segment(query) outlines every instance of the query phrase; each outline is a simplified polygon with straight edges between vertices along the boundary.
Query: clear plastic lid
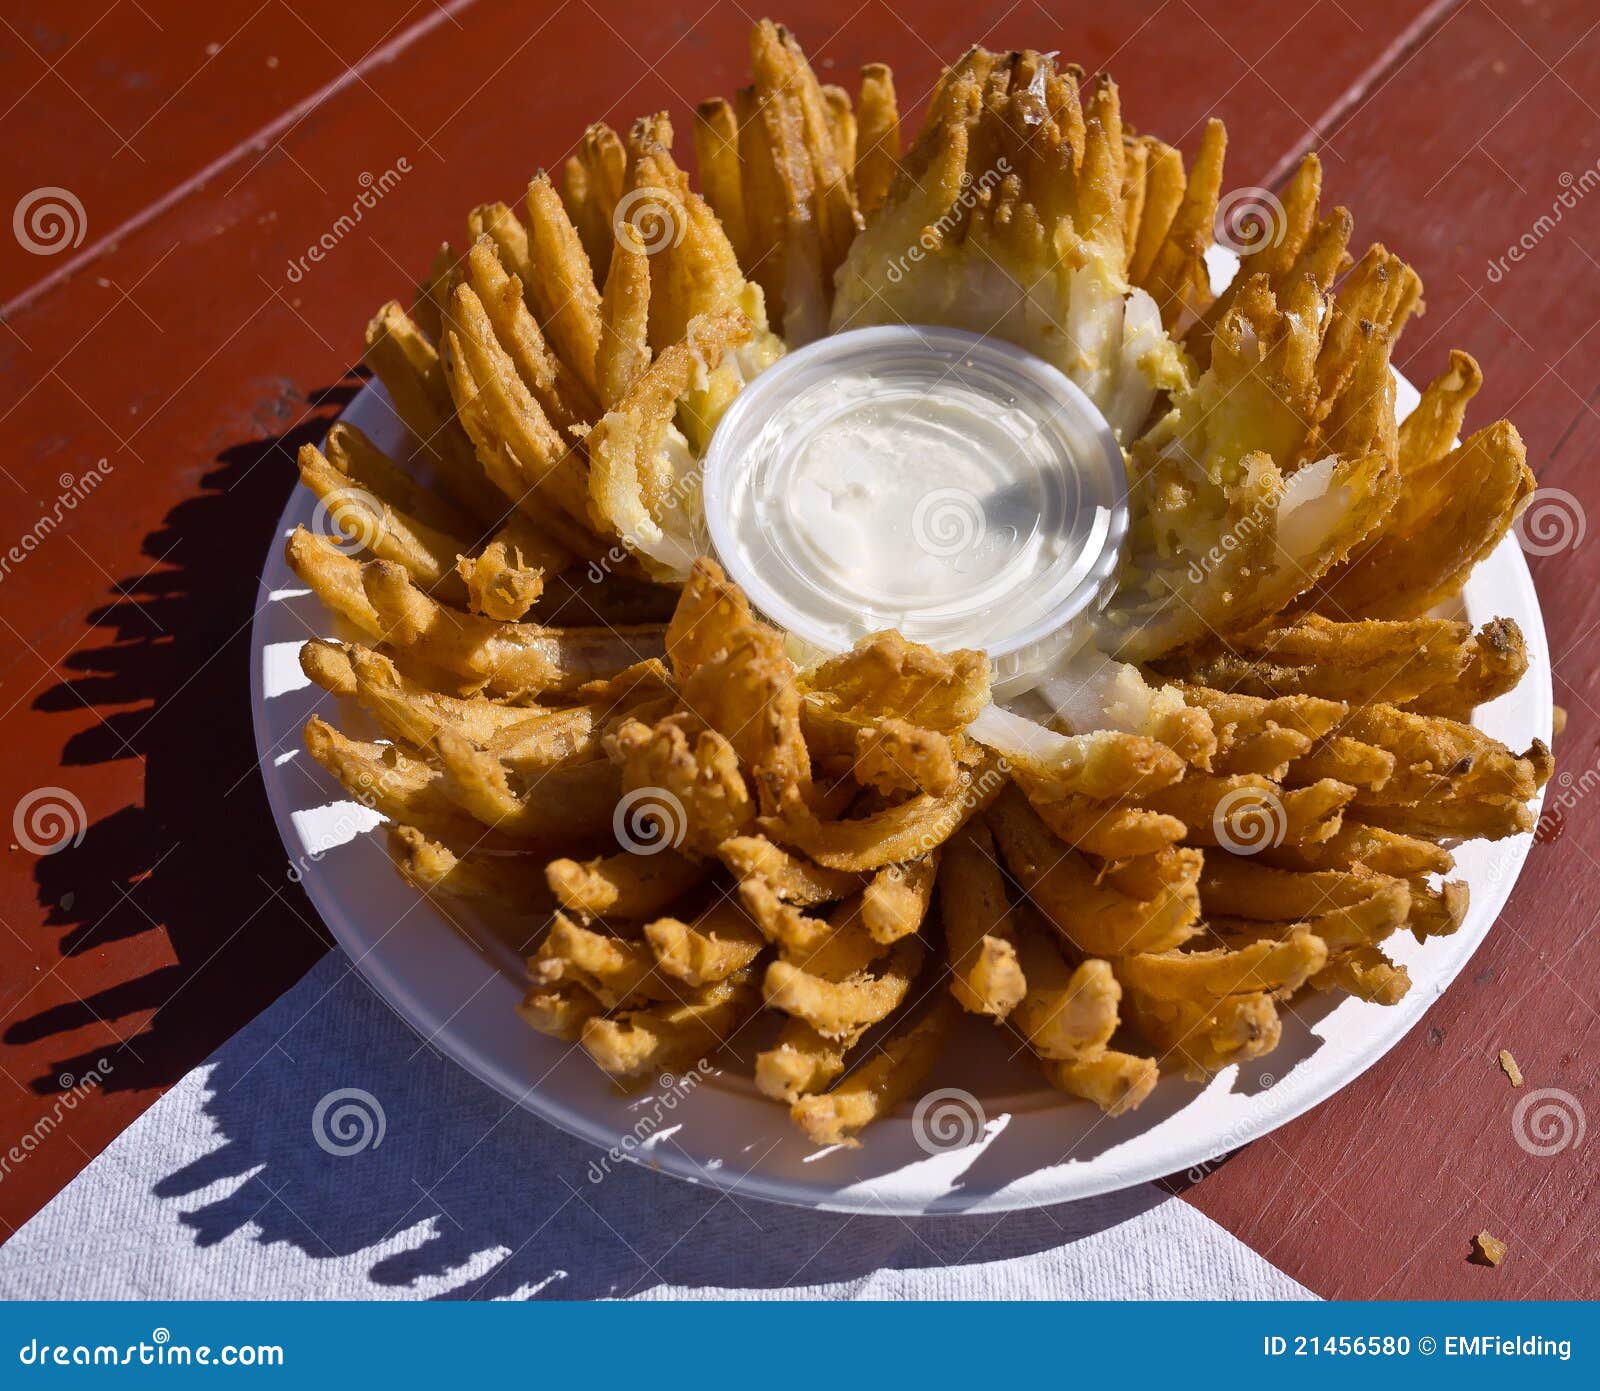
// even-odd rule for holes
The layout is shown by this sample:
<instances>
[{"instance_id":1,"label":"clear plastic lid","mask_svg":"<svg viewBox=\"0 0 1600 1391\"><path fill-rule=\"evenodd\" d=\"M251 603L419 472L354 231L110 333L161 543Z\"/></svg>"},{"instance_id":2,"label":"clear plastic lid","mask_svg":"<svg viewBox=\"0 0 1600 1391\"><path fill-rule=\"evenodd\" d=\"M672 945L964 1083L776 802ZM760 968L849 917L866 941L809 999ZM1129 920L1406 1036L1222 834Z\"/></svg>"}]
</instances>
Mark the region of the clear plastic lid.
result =
<instances>
[{"instance_id":1,"label":"clear plastic lid","mask_svg":"<svg viewBox=\"0 0 1600 1391\"><path fill-rule=\"evenodd\" d=\"M946 327L894 326L851 331L825 338L779 360L740 392L714 433L704 464L704 503L710 539L721 563L765 614L811 648L837 653L868 633L890 627L934 648L981 647L990 654L1000 690L1016 690L1081 637L1082 624L1109 596L1127 528L1126 481L1121 452L1106 421L1088 397L1055 368L1016 346Z\"/></svg>"}]
</instances>

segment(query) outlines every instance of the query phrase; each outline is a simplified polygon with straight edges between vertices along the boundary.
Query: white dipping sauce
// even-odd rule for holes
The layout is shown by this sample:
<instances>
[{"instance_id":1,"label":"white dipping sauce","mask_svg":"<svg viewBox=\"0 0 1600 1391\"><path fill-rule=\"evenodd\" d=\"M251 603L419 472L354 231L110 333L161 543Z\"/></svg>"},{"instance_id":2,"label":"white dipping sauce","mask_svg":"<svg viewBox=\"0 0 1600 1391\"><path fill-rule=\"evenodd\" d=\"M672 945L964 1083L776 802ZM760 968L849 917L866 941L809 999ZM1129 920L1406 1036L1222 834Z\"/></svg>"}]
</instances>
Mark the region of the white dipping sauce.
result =
<instances>
[{"instance_id":1,"label":"white dipping sauce","mask_svg":"<svg viewBox=\"0 0 1600 1391\"><path fill-rule=\"evenodd\" d=\"M1055 369L1019 349L947 328L877 328L836 335L782 359L748 386L719 425L706 462L706 510L715 548L732 575L770 617L813 646L836 652L877 629L892 628L937 648L985 647L1004 670L1007 655L1030 666L1077 615L1103 599L1127 522L1120 451L1094 406Z\"/></svg>"}]
</instances>

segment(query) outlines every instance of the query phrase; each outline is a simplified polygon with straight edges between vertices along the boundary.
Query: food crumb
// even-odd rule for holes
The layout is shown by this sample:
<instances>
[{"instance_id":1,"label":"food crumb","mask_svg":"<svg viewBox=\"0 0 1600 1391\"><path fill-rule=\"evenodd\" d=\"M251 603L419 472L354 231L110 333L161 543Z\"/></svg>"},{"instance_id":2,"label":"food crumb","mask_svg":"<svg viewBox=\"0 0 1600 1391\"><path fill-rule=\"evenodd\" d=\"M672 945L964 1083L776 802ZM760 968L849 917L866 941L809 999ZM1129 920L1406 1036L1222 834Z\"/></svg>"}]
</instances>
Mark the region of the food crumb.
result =
<instances>
[{"instance_id":1,"label":"food crumb","mask_svg":"<svg viewBox=\"0 0 1600 1391\"><path fill-rule=\"evenodd\" d=\"M1552 735L1559 735L1564 732L1567 721L1567 712L1564 706L1554 705L1552 712Z\"/></svg>"},{"instance_id":2,"label":"food crumb","mask_svg":"<svg viewBox=\"0 0 1600 1391\"><path fill-rule=\"evenodd\" d=\"M1493 1267L1499 1265L1507 1253L1507 1245L1485 1230L1480 1232L1474 1239L1474 1251L1472 1260L1476 1263Z\"/></svg>"},{"instance_id":3,"label":"food crumb","mask_svg":"<svg viewBox=\"0 0 1600 1391\"><path fill-rule=\"evenodd\" d=\"M1523 1075L1515 1059L1509 1050L1501 1049L1498 1056L1500 1066L1513 1087L1521 1087L1524 1082Z\"/></svg>"}]
</instances>

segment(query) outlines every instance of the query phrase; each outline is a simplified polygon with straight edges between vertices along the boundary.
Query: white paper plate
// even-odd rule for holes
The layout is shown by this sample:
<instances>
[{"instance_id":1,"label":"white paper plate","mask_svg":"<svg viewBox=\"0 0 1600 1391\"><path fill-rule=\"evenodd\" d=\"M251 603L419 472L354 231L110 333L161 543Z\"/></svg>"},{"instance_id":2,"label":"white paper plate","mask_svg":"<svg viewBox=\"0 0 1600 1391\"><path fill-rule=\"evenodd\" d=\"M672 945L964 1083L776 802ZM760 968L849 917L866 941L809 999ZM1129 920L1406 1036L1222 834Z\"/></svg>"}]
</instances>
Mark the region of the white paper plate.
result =
<instances>
[{"instance_id":1,"label":"white paper plate","mask_svg":"<svg viewBox=\"0 0 1600 1391\"><path fill-rule=\"evenodd\" d=\"M1457 852L1458 875L1471 885L1471 910L1460 932L1419 946L1404 932L1385 945L1411 971L1412 989L1402 1004L1388 1009L1327 993L1286 1007L1283 1040L1271 1056L1222 1072L1204 1087L1167 1077L1138 1111L1112 1121L1044 1086L1029 1059L1014 1057L1005 1033L969 1017L927 1089L953 1089L944 1106L915 1125L909 1111L872 1126L861 1149L817 1152L795 1131L783 1109L757 1095L748 1063L768 1036L764 1022L738 1040L738 1057L701 1078L658 1079L637 1096L619 1097L578 1048L535 1034L516 1017L518 962L490 943L485 922L454 902L436 906L403 883L390 864L376 814L348 800L301 747L301 728L315 710L355 736L372 733L362 711L306 683L296 656L305 638L336 633L336 624L287 569L279 541L266 561L252 640L252 705L263 778L292 868L332 933L369 981L426 1040L518 1104L600 1147L594 1160L606 1166L606 1148L683 1178L770 1200L841 1211L918 1213L1007 1210L1092 1196L1205 1164L1295 1118L1354 1079L1393 1046L1455 978L1496 920L1529 849L1531 837L1466 845ZM1499 615L1516 619L1526 636L1531 668L1516 690L1478 712L1477 724L1518 748L1551 732L1552 696L1544 624L1523 554L1511 537L1473 574L1462 603L1474 624ZM403 437L379 387L367 387L344 414L388 450L404 450ZM313 497L296 487L279 523L282 538L313 517ZM1401 414L1415 404L1416 392L1401 382Z\"/></svg>"}]
</instances>

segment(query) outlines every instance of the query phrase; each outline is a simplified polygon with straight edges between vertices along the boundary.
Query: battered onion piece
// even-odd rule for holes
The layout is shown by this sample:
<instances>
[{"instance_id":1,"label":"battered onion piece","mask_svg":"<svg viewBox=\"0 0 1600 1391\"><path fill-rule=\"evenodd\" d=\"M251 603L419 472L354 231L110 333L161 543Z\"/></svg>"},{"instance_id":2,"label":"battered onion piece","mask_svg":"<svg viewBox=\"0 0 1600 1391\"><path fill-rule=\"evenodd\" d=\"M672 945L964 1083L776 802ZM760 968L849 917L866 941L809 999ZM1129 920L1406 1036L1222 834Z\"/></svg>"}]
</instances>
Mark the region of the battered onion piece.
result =
<instances>
[{"instance_id":1,"label":"battered onion piece","mask_svg":"<svg viewBox=\"0 0 1600 1391\"><path fill-rule=\"evenodd\" d=\"M1040 1058L1071 1060L1095 1056L1104 1050L1118 1025L1121 991L1110 965L1102 959L1089 959L1072 968L1062 958L1060 951L1038 926L1025 927L1019 934L1019 954L1027 991L1010 1014L1010 1021Z\"/></svg>"},{"instance_id":2,"label":"battered onion piece","mask_svg":"<svg viewBox=\"0 0 1600 1391\"><path fill-rule=\"evenodd\" d=\"M883 718L903 719L923 728L946 734L960 734L990 702L988 654L964 649L942 654L909 642L897 632L883 632L861 639L848 653L827 660L804 673L804 689L828 711L864 723Z\"/></svg>"},{"instance_id":3,"label":"battered onion piece","mask_svg":"<svg viewBox=\"0 0 1600 1391\"><path fill-rule=\"evenodd\" d=\"M1328 576L1318 592L1317 607L1324 612L1402 618L1418 614L1459 593L1472 569L1498 545L1535 484L1520 434L1508 421L1500 421L1474 434L1459 447L1407 479L1404 516L1374 542L1353 554L1347 567ZM1460 486L1463 479L1472 479L1472 486Z\"/></svg>"},{"instance_id":4,"label":"battered onion piece","mask_svg":"<svg viewBox=\"0 0 1600 1391\"><path fill-rule=\"evenodd\" d=\"M987 760L974 769L962 771L956 788L942 798L923 794L858 819L821 821L808 813L802 804L790 799L781 817L763 818L762 827L773 838L797 848L821 866L844 871L874 870L929 854L999 793L1005 780L992 760Z\"/></svg>"},{"instance_id":5,"label":"battered onion piece","mask_svg":"<svg viewBox=\"0 0 1600 1391\"><path fill-rule=\"evenodd\" d=\"M689 321L684 338L664 349L590 431L584 442L591 461L587 477L587 515L598 529L618 536L656 579L685 580L696 557L699 518L698 477L687 443L674 424L678 401L719 365L726 351L750 337L752 322L735 307Z\"/></svg>"},{"instance_id":6,"label":"battered onion piece","mask_svg":"<svg viewBox=\"0 0 1600 1391\"><path fill-rule=\"evenodd\" d=\"M640 1009L625 1010L609 1018L591 1018L582 1025L580 1040L585 1051L602 1070L621 1080L664 1070L678 1070L711 1054L759 1006L760 995L743 973L689 992L683 1000Z\"/></svg>"},{"instance_id":7,"label":"battered onion piece","mask_svg":"<svg viewBox=\"0 0 1600 1391\"><path fill-rule=\"evenodd\" d=\"M528 916L527 941L544 929L544 918L556 905L545 883L540 864L536 857L455 853L412 826L394 826L390 832L390 846L401 874L424 894L438 893L483 902Z\"/></svg>"},{"instance_id":8,"label":"battered onion piece","mask_svg":"<svg viewBox=\"0 0 1600 1391\"><path fill-rule=\"evenodd\" d=\"M396 301L384 305L367 325L365 361L382 382L390 402L451 502L486 528L498 526L513 506L485 476L471 442L456 419L450 389L435 346Z\"/></svg>"},{"instance_id":9,"label":"battered onion piece","mask_svg":"<svg viewBox=\"0 0 1600 1391\"><path fill-rule=\"evenodd\" d=\"M1127 988L1152 1001L1182 1002L1252 994L1264 990L1284 997L1299 989L1329 961L1325 941L1305 928L1296 928L1277 941L1260 941L1237 949L1131 954L1115 962L1116 977Z\"/></svg>"},{"instance_id":10,"label":"battered onion piece","mask_svg":"<svg viewBox=\"0 0 1600 1391\"><path fill-rule=\"evenodd\" d=\"M1336 989L1368 1002L1388 1006L1399 1003L1409 992L1411 982L1407 968L1393 964L1376 946L1361 946L1338 952L1330 957L1326 966L1312 977L1311 983L1316 990Z\"/></svg>"},{"instance_id":11,"label":"battered onion piece","mask_svg":"<svg viewBox=\"0 0 1600 1391\"><path fill-rule=\"evenodd\" d=\"M682 684L682 703L708 726L723 735L749 769L763 810L769 815L790 800L802 805L811 788L810 758L801 729L800 698L793 666L776 631L758 624L696 669Z\"/></svg>"},{"instance_id":12,"label":"battered onion piece","mask_svg":"<svg viewBox=\"0 0 1600 1391\"><path fill-rule=\"evenodd\" d=\"M725 841L717 848L724 865L740 880L760 879L781 902L803 906L836 901L859 891L863 882L861 874L827 869L784 850L763 836L740 836Z\"/></svg>"},{"instance_id":13,"label":"battered onion piece","mask_svg":"<svg viewBox=\"0 0 1600 1391\"><path fill-rule=\"evenodd\" d=\"M595 419L598 413L596 399L574 371L552 351L524 299L524 285L514 264L509 275L491 235L479 236L465 261L466 281L481 304L500 345L515 366L518 375L556 431L563 437ZM515 218L504 209L505 222L515 225Z\"/></svg>"},{"instance_id":14,"label":"battered onion piece","mask_svg":"<svg viewBox=\"0 0 1600 1391\"><path fill-rule=\"evenodd\" d=\"M541 709L510 705L483 697L464 698L437 693L403 676L391 658L364 646L352 645L341 650L351 676L349 693L374 717L386 735L427 753L441 730L451 730L480 747L489 745L511 730L541 718ZM580 714L587 715L587 708L579 707ZM577 722L562 712L570 724Z\"/></svg>"},{"instance_id":15,"label":"battered onion piece","mask_svg":"<svg viewBox=\"0 0 1600 1391\"><path fill-rule=\"evenodd\" d=\"M843 980L831 980L782 959L770 963L765 974L763 990L767 1005L802 1019L823 1035L838 1040L886 1017L904 1001L911 984L920 969L925 954L922 942L914 936L897 942L877 974L862 971Z\"/></svg>"},{"instance_id":16,"label":"battered onion piece","mask_svg":"<svg viewBox=\"0 0 1600 1391\"><path fill-rule=\"evenodd\" d=\"M1437 688L1451 686L1461 678L1475 656L1475 640L1469 623L1429 618L1394 621L1339 622L1309 614L1288 624L1268 626L1235 636L1197 656L1162 663L1163 668L1192 682L1258 697L1314 696L1358 706L1380 700L1402 705Z\"/></svg>"},{"instance_id":17,"label":"battered onion piece","mask_svg":"<svg viewBox=\"0 0 1600 1391\"><path fill-rule=\"evenodd\" d=\"M348 556L331 540L297 525L285 545L285 559L291 570L326 607L373 641L382 639L385 625L364 592L361 563Z\"/></svg>"},{"instance_id":18,"label":"battered onion piece","mask_svg":"<svg viewBox=\"0 0 1600 1391\"><path fill-rule=\"evenodd\" d=\"M678 681L684 681L699 668L760 627L741 588L729 582L721 568L709 557L696 558L667 628L665 640L668 659Z\"/></svg>"},{"instance_id":19,"label":"battered onion piece","mask_svg":"<svg viewBox=\"0 0 1600 1391\"><path fill-rule=\"evenodd\" d=\"M889 795L898 792L920 792L938 796L946 795L957 783L960 768L952 738L898 719L887 718L857 731L854 738L855 761L851 774L858 783Z\"/></svg>"},{"instance_id":20,"label":"battered onion piece","mask_svg":"<svg viewBox=\"0 0 1600 1391\"><path fill-rule=\"evenodd\" d=\"M568 985L555 988L533 987L517 1007L517 1013L536 1032L570 1042L579 1040L585 1023L601 1013L601 1004L580 987Z\"/></svg>"},{"instance_id":21,"label":"battered onion piece","mask_svg":"<svg viewBox=\"0 0 1600 1391\"><path fill-rule=\"evenodd\" d=\"M1279 779L1289 761L1309 751L1313 744L1330 733L1349 709L1345 703L1307 695L1263 697L1216 689L1210 686L1183 683L1176 686L1186 701L1210 714L1218 745L1210 770L1226 774L1255 773Z\"/></svg>"},{"instance_id":22,"label":"battered onion piece","mask_svg":"<svg viewBox=\"0 0 1600 1391\"><path fill-rule=\"evenodd\" d=\"M864 216L872 216L886 195L898 168L901 142L898 105L891 69L883 63L863 65L858 103L858 135L854 174L859 209Z\"/></svg>"},{"instance_id":23,"label":"battered onion piece","mask_svg":"<svg viewBox=\"0 0 1600 1391\"><path fill-rule=\"evenodd\" d=\"M1186 762L1170 748L1144 736L1104 730L1082 735L1064 736L992 705L969 728L970 735L1002 755L1015 773L1028 776L1032 796L1038 801L1077 796L1106 800L1139 796L1183 777Z\"/></svg>"},{"instance_id":24,"label":"battered onion piece","mask_svg":"<svg viewBox=\"0 0 1600 1391\"><path fill-rule=\"evenodd\" d=\"M621 767L623 792L633 799L630 817L657 817L660 826L639 828L643 838L662 836L690 856L714 856L723 841L753 829L756 811L732 745L716 731L699 727L692 716L674 715L660 721L652 728L635 719L626 720L611 741Z\"/></svg>"},{"instance_id":25,"label":"battered onion piece","mask_svg":"<svg viewBox=\"0 0 1600 1391\"><path fill-rule=\"evenodd\" d=\"M766 947L765 938L734 897L723 896L689 923L676 918L660 918L645 925L644 933L662 973L689 986L700 986L724 979L750 966Z\"/></svg>"},{"instance_id":26,"label":"battered onion piece","mask_svg":"<svg viewBox=\"0 0 1600 1391\"><path fill-rule=\"evenodd\" d=\"M1050 1085L1072 1096L1093 1102L1109 1117L1116 1117L1134 1110L1150 1095L1159 1079L1157 1060L1108 1049L1092 1057L1063 1060L1041 1059L1042 1070Z\"/></svg>"},{"instance_id":27,"label":"battered onion piece","mask_svg":"<svg viewBox=\"0 0 1600 1391\"><path fill-rule=\"evenodd\" d=\"M902 865L889 865L875 874L863 890L861 902L861 918L868 932L876 942L887 945L918 931L926 914L933 891L940 858L939 850Z\"/></svg>"},{"instance_id":28,"label":"battered onion piece","mask_svg":"<svg viewBox=\"0 0 1600 1391\"><path fill-rule=\"evenodd\" d=\"M1452 935L1463 924L1470 902L1470 887L1465 881L1450 881L1436 886L1420 878L1411 880L1411 906L1407 922L1416 940L1423 941L1430 937Z\"/></svg>"},{"instance_id":29,"label":"battered onion piece","mask_svg":"<svg viewBox=\"0 0 1600 1391\"><path fill-rule=\"evenodd\" d=\"M553 860L545 867L545 877L550 891L568 912L579 917L615 920L644 919L660 913L705 879L709 870L703 861L692 860L669 850L642 856L625 851L582 862L565 858Z\"/></svg>"},{"instance_id":30,"label":"battered onion piece","mask_svg":"<svg viewBox=\"0 0 1600 1391\"><path fill-rule=\"evenodd\" d=\"M486 826L517 839L547 840L560 835L593 836L610 830L619 793L618 771L607 762L592 762L555 768L533 775L524 791L512 788L506 767L495 756L478 749L452 731L440 730L434 745L445 770L445 790L452 799Z\"/></svg>"},{"instance_id":31,"label":"battered onion piece","mask_svg":"<svg viewBox=\"0 0 1600 1391\"><path fill-rule=\"evenodd\" d=\"M579 985L608 1009L642 1001L672 1000L678 998L680 986L658 967L654 953L645 944L597 932L576 923L558 912L538 949L528 962L529 977L536 987L555 988L565 985Z\"/></svg>"},{"instance_id":32,"label":"battered onion piece","mask_svg":"<svg viewBox=\"0 0 1600 1391\"><path fill-rule=\"evenodd\" d=\"M896 1031L839 1084L826 1094L804 1097L793 1104L790 1115L817 1145L859 1146L855 1133L911 1097L929 1074L959 1013L950 998L941 995L921 1019Z\"/></svg>"},{"instance_id":33,"label":"battered onion piece","mask_svg":"<svg viewBox=\"0 0 1600 1391\"><path fill-rule=\"evenodd\" d=\"M458 806L445 791L445 776L420 760L409 757L394 746L355 742L318 717L310 718L302 733L309 754L341 783L354 800L394 822L415 827L449 845L502 851L527 849L514 836L486 829Z\"/></svg>"},{"instance_id":34,"label":"battered onion piece","mask_svg":"<svg viewBox=\"0 0 1600 1391\"><path fill-rule=\"evenodd\" d=\"M763 1095L790 1105L804 1096L823 1091L845 1070L849 1054L860 1040L860 1033L840 1039L826 1038L802 1019L788 1018L776 1043L757 1055L755 1070L756 1086Z\"/></svg>"},{"instance_id":35,"label":"battered onion piece","mask_svg":"<svg viewBox=\"0 0 1600 1391\"><path fill-rule=\"evenodd\" d=\"M1082 955L1109 956L1132 951L1161 951L1177 946L1194 934L1199 913L1197 885L1202 857L1195 849L1163 852L1171 856L1154 883L1141 882L1144 867L1137 861L1110 869L1094 864L1056 839L1016 789L1010 789L997 800L988 817L1006 864L1031 903ZM1134 897L1127 889L1149 890L1148 896Z\"/></svg>"},{"instance_id":36,"label":"battered onion piece","mask_svg":"<svg viewBox=\"0 0 1600 1391\"><path fill-rule=\"evenodd\" d=\"M1048 796L1036 798L1030 792L1029 801L1042 820L1064 844L1110 860L1155 853L1182 840L1187 832L1184 823L1174 816L1162 812L1123 803L1104 802L1076 795L1052 800ZM1016 780L1026 793L1038 784L1024 772Z\"/></svg>"},{"instance_id":37,"label":"battered onion piece","mask_svg":"<svg viewBox=\"0 0 1600 1391\"><path fill-rule=\"evenodd\" d=\"M562 202L586 252L597 280L607 276L609 262L615 251L614 212L622 191L626 156L621 139L609 125L599 122L589 125L577 148L563 165Z\"/></svg>"},{"instance_id":38,"label":"battered onion piece","mask_svg":"<svg viewBox=\"0 0 1600 1391\"><path fill-rule=\"evenodd\" d=\"M1363 865L1380 874L1400 876L1447 872L1454 867L1454 858L1447 849L1424 840L1349 821L1325 840L1261 849L1254 857L1259 864L1295 870L1336 870L1355 865Z\"/></svg>"},{"instance_id":39,"label":"battered onion piece","mask_svg":"<svg viewBox=\"0 0 1600 1391\"><path fill-rule=\"evenodd\" d=\"M529 250L532 273L524 284L539 320L563 360L592 392L595 388L594 363L599 337L599 295L594 274L580 239L547 174L541 171L528 186L526 201Z\"/></svg>"},{"instance_id":40,"label":"battered onion piece","mask_svg":"<svg viewBox=\"0 0 1600 1391\"><path fill-rule=\"evenodd\" d=\"M663 629L658 625L637 625L615 628L550 628L528 623L500 623L448 609L417 589L401 568L375 560L359 570L365 598L377 616L375 635L484 687L491 693L522 698L548 691L571 691L590 681L607 678L662 652Z\"/></svg>"},{"instance_id":41,"label":"battered onion piece","mask_svg":"<svg viewBox=\"0 0 1600 1391\"><path fill-rule=\"evenodd\" d=\"M1322 840L1338 832L1345 809L1355 795L1356 788L1327 779L1302 788L1286 789L1259 774L1219 776L1191 773L1180 782L1144 795L1147 807L1175 816L1188 827L1187 842L1203 846L1223 845L1252 852Z\"/></svg>"},{"instance_id":42,"label":"battered onion piece","mask_svg":"<svg viewBox=\"0 0 1600 1391\"><path fill-rule=\"evenodd\" d=\"M460 421L473 441L483 473L521 511L577 555L596 560L605 554L607 546L588 526L587 498L589 486L587 463L560 434L520 375L514 359L499 342L485 307L470 284L462 283L451 294L446 324L445 373Z\"/></svg>"},{"instance_id":43,"label":"battered onion piece","mask_svg":"<svg viewBox=\"0 0 1600 1391\"><path fill-rule=\"evenodd\" d=\"M1198 1080L1225 1067L1270 1053L1281 1039L1282 1023L1271 995L1263 993L1228 996L1220 1000L1157 1001L1130 987L1124 994L1125 1012L1140 1035L1157 1050L1159 1060Z\"/></svg>"},{"instance_id":44,"label":"battered onion piece","mask_svg":"<svg viewBox=\"0 0 1600 1391\"><path fill-rule=\"evenodd\" d=\"M1018 959L1015 924L990 831L983 820L973 820L956 833L945 846L938 874L940 915L945 931L947 957L951 968L950 992L965 1011L1003 1021L1023 997L1027 985Z\"/></svg>"}]
</instances>

